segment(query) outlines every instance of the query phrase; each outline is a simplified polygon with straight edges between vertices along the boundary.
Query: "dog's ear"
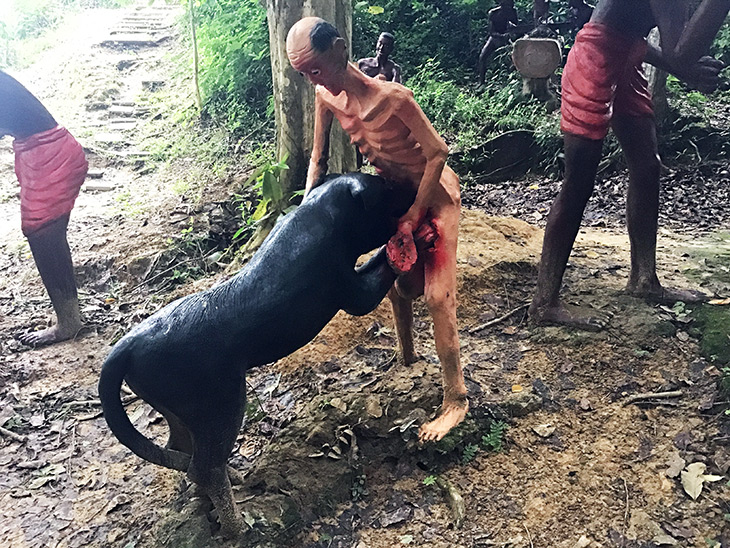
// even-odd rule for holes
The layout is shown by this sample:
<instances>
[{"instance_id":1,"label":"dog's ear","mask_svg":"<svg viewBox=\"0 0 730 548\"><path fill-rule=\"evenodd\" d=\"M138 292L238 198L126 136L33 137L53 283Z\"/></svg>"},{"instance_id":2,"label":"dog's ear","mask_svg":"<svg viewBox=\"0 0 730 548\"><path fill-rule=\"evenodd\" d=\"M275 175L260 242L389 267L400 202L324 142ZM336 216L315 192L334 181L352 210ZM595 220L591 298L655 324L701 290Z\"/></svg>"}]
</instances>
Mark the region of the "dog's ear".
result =
<instances>
[{"instance_id":1,"label":"dog's ear","mask_svg":"<svg viewBox=\"0 0 730 548\"><path fill-rule=\"evenodd\" d=\"M385 182L376 177L364 175L352 176L351 189L351 193L353 197L361 201L364 209L367 212L383 206L383 202L386 196L387 188Z\"/></svg>"}]
</instances>

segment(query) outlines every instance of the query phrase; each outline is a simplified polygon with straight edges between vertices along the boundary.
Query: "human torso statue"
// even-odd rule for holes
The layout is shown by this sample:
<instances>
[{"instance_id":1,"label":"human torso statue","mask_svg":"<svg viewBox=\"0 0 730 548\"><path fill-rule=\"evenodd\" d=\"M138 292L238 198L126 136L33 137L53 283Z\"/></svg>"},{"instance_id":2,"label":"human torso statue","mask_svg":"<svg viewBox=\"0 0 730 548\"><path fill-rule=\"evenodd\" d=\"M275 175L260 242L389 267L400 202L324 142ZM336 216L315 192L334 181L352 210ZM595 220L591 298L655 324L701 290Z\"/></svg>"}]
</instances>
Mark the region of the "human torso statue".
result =
<instances>
[{"instance_id":1,"label":"human torso statue","mask_svg":"<svg viewBox=\"0 0 730 548\"><path fill-rule=\"evenodd\" d=\"M45 107L21 84L5 72L0 71L0 136L11 135L16 138L24 138L53 128L58 124Z\"/></svg>"}]
</instances>

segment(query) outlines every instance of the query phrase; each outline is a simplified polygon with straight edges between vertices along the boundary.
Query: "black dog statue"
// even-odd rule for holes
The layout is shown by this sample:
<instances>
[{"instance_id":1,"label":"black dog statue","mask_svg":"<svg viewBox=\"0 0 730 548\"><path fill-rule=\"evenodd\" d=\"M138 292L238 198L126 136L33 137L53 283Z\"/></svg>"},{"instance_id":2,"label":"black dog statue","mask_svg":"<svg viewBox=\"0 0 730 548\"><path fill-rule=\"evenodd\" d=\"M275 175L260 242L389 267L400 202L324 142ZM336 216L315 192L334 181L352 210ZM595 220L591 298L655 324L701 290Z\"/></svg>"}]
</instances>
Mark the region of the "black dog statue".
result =
<instances>
[{"instance_id":1,"label":"black dog statue","mask_svg":"<svg viewBox=\"0 0 730 548\"><path fill-rule=\"evenodd\" d=\"M397 277L387 263L383 247L362 267L355 268L358 257L386 243L395 231L398 216L407 210L414 196L399 196L381 177L359 174L336 175L312 191L295 211L283 217L250 262L235 277L208 290L176 300L139 324L115 345L103 365L98 389L106 420L114 435L138 456L158 465L183 471L206 492L217 509L224 536L237 536L244 524L232 497L230 479L240 480L240 475L226 465L242 423L246 399L245 375L248 369L279 360L311 341L341 308L354 315L368 314L384 297ZM159 447L134 428L121 403L120 390L123 379L144 400L164 416L171 431L166 448Z\"/></svg>"}]
</instances>

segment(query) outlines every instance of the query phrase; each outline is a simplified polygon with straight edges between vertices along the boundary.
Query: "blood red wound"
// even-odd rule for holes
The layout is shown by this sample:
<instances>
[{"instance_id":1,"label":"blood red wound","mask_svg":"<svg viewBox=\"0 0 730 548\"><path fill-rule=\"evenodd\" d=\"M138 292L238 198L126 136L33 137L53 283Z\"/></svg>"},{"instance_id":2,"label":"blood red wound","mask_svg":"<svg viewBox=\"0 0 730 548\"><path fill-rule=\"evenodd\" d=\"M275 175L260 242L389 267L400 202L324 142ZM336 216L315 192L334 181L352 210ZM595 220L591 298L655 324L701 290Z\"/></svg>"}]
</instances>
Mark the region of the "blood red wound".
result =
<instances>
[{"instance_id":1,"label":"blood red wound","mask_svg":"<svg viewBox=\"0 0 730 548\"><path fill-rule=\"evenodd\" d=\"M388 262L392 269L400 275L410 272L417 260L419 251L428 251L433 249L434 243L438 238L438 233L434 225L430 222L424 222L413 234L400 231L395 234L389 241L386 247L386 251Z\"/></svg>"},{"instance_id":2,"label":"blood red wound","mask_svg":"<svg viewBox=\"0 0 730 548\"><path fill-rule=\"evenodd\" d=\"M417 249L412 234L399 231L390 239L386 247L386 251L388 262L392 269L400 275L407 273L411 270L418 257Z\"/></svg>"}]
</instances>

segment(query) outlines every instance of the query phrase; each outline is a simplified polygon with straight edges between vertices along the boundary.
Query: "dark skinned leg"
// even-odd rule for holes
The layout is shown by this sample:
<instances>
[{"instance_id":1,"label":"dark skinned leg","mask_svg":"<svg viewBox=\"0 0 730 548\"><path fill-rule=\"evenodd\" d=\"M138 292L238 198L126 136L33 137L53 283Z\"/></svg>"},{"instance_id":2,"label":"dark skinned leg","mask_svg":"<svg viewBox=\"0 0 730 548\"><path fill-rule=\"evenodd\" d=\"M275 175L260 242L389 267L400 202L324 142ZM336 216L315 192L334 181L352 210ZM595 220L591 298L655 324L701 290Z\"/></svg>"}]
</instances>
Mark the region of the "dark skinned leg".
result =
<instances>
[{"instance_id":1,"label":"dark skinned leg","mask_svg":"<svg viewBox=\"0 0 730 548\"><path fill-rule=\"evenodd\" d=\"M538 324L553 324L564 325L591 330L599 330L607 324L607 319L600 314L590 310L564 304L558 299L564 273L571 250L579 230L585 206L593 191L596 173L602 150L602 141L592 140L569 134L564 135L566 165L565 181L551 208L545 232L538 277L536 292L529 310L529 315L532 322Z\"/></svg>"},{"instance_id":2,"label":"dark skinned leg","mask_svg":"<svg viewBox=\"0 0 730 548\"><path fill-rule=\"evenodd\" d=\"M659 183L661 166L657 150L656 128L653 118L639 117L615 116L612 122L614 132L621 144L629 169L630 178L627 196L627 224L631 246L631 271L627 287L627 293L657 303L672 304L678 301L691 302L700 302L706 299L706 295L696 291L667 288L662 287L656 273L656 249L659 201Z\"/></svg>"},{"instance_id":3,"label":"dark skinned leg","mask_svg":"<svg viewBox=\"0 0 730 548\"><path fill-rule=\"evenodd\" d=\"M479 84L484 84L488 57L498 48L497 42L491 35L487 40L480 53L478 64L478 78Z\"/></svg>"},{"instance_id":4,"label":"dark skinned leg","mask_svg":"<svg viewBox=\"0 0 730 548\"><path fill-rule=\"evenodd\" d=\"M29 332L18 337L22 343L33 346L51 344L75 337L82 326L71 255L66 236L69 215L65 215L31 234L27 237L37 268L51 300L57 319L57 324L47 329L37 332Z\"/></svg>"}]
</instances>

